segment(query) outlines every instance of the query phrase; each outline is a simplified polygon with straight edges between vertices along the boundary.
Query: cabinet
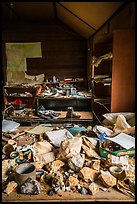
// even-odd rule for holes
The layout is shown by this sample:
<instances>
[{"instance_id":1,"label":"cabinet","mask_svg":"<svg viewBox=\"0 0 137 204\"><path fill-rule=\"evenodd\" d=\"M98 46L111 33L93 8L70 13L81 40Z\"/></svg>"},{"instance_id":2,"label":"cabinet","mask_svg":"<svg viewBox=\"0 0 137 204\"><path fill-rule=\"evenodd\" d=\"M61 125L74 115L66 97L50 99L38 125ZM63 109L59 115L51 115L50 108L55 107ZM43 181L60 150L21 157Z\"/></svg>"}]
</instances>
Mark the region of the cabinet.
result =
<instances>
[{"instance_id":1,"label":"cabinet","mask_svg":"<svg viewBox=\"0 0 137 204\"><path fill-rule=\"evenodd\" d=\"M50 120L50 122L77 122L91 122L93 118L92 115L91 95L91 94L86 91L84 87L85 80L80 80L78 81L73 81L53 82L44 82L45 90L43 86L43 92L37 96L37 108L40 109L38 108L42 106L47 110L52 110L59 113L61 115L57 118L59 119ZM75 117L77 118L72 117L70 118L66 117L68 107L73 107L74 113L78 113L81 117L79 118ZM80 91L84 90L83 92L83 96L78 95L76 94Z\"/></svg>"},{"instance_id":2,"label":"cabinet","mask_svg":"<svg viewBox=\"0 0 137 204\"><path fill-rule=\"evenodd\" d=\"M112 91L111 98L111 112L120 112L129 111L134 112L135 110L135 34L134 30L124 30L122 31L116 31L114 32L113 47L113 59L112 78L113 76L112 84L112 88L111 93Z\"/></svg>"},{"instance_id":3,"label":"cabinet","mask_svg":"<svg viewBox=\"0 0 137 204\"><path fill-rule=\"evenodd\" d=\"M94 109L95 113L114 112L135 112L135 35L134 30L124 30L116 30L112 33L103 38L99 41L94 44L92 62L92 84L94 103Z\"/></svg>"},{"instance_id":4,"label":"cabinet","mask_svg":"<svg viewBox=\"0 0 137 204\"><path fill-rule=\"evenodd\" d=\"M56 113L58 113L60 114L58 118L58 119L47 120L51 123L63 123L67 122L76 123L91 123L93 119L92 109L91 102L91 97L79 98L74 97L68 98L52 98L48 97L46 98L37 96L37 107L44 106L45 110L52 110ZM73 107L75 113L79 114L82 117L78 118L66 118L67 110L68 107Z\"/></svg>"},{"instance_id":5,"label":"cabinet","mask_svg":"<svg viewBox=\"0 0 137 204\"><path fill-rule=\"evenodd\" d=\"M36 103L35 99L36 95L40 92L41 88L41 86L39 85L38 85L31 87L32 86L27 87L29 86L4 86L4 95L7 101L8 102L14 104L15 109L20 109L24 107L29 108L34 108L35 106L35 101Z\"/></svg>"}]
</instances>

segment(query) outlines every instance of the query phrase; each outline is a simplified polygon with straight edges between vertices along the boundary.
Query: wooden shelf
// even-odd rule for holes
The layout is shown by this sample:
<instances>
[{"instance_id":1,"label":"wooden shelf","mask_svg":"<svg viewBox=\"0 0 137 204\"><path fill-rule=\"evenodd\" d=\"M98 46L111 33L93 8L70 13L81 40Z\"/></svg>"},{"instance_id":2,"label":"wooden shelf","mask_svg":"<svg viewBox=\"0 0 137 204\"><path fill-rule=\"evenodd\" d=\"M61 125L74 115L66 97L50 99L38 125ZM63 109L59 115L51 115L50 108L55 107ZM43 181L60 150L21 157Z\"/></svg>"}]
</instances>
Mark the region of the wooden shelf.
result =
<instances>
[{"instance_id":1,"label":"wooden shelf","mask_svg":"<svg viewBox=\"0 0 137 204\"><path fill-rule=\"evenodd\" d=\"M88 111L76 111L74 112L81 115L81 117L79 118L66 118L66 115L67 111L55 111L55 113L60 113L59 117L54 119L55 118L51 119L44 119L36 115L34 116L28 117L12 116L5 118L8 120L13 120L21 124L26 124L31 123L29 124L36 123L34 124L39 123L46 123L57 124L61 123L59 124L72 123L70 124L74 123L74 124L78 123L82 124L81 123L87 124L89 123L90 125L93 120L93 116L92 112Z\"/></svg>"},{"instance_id":2,"label":"wooden shelf","mask_svg":"<svg viewBox=\"0 0 137 204\"><path fill-rule=\"evenodd\" d=\"M17 99L23 100L22 101L22 103L25 104L25 107L29 108L34 106L35 98L37 94L38 88L39 90L39 85L37 86L32 87L16 86L4 86L4 93L5 97L9 103L13 103L14 105L14 101ZM25 92L27 92L31 94L31 96L30 96L26 94L26 97L25 95L21 96L20 94L25 94ZM18 94L16 95L9 95L14 93L14 94ZM15 106L15 108L18 108L18 106Z\"/></svg>"},{"instance_id":3,"label":"wooden shelf","mask_svg":"<svg viewBox=\"0 0 137 204\"><path fill-rule=\"evenodd\" d=\"M79 81L64 81L50 82L44 82L44 84L49 85L60 84L73 83L83 83L84 81L85 80L81 80Z\"/></svg>"},{"instance_id":4,"label":"wooden shelf","mask_svg":"<svg viewBox=\"0 0 137 204\"><path fill-rule=\"evenodd\" d=\"M74 97L70 98L62 98L44 97L46 98L42 97L37 97L37 107L39 107L43 105L44 106L46 110L62 111L66 111L68 106L69 108L71 105L74 109L74 111L91 111L92 113L92 101L91 97L85 98L78 98Z\"/></svg>"},{"instance_id":5,"label":"wooden shelf","mask_svg":"<svg viewBox=\"0 0 137 204\"><path fill-rule=\"evenodd\" d=\"M32 98L32 96L18 96L20 95L13 96L9 96L8 94L7 98Z\"/></svg>"},{"instance_id":6,"label":"wooden shelf","mask_svg":"<svg viewBox=\"0 0 137 204\"><path fill-rule=\"evenodd\" d=\"M105 97L109 96L111 100L110 101L111 108L110 109L111 112L133 112L135 108L135 53L135 46L134 40L135 42L134 30L126 29L128 30L118 30L114 31L111 35L94 43L93 48L94 46L93 55L97 57L105 55L105 54L110 52L114 53L112 59L108 60L102 60L98 67L94 67L94 65L92 65L92 73L94 73L94 76L99 75L105 75L107 74L112 77L112 81L108 86L107 83L109 82L100 81L96 82L93 77L92 82L93 80L92 86L94 95L98 98L102 97L103 99L103 95ZM97 102L96 98L94 102Z\"/></svg>"}]
</instances>

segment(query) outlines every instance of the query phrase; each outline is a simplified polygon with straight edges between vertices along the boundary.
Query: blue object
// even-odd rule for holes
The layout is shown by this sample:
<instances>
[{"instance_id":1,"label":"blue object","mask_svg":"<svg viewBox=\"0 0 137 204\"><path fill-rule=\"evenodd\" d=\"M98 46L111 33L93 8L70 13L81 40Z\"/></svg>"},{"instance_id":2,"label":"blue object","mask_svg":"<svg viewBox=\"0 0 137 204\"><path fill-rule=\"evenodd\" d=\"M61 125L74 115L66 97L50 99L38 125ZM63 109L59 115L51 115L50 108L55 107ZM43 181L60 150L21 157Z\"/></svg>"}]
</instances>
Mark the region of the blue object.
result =
<instances>
[{"instance_id":1,"label":"blue object","mask_svg":"<svg viewBox=\"0 0 137 204\"><path fill-rule=\"evenodd\" d=\"M82 131L86 131L87 129L84 127L71 127L73 128L69 128L68 131L74 136L78 133Z\"/></svg>"},{"instance_id":2,"label":"blue object","mask_svg":"<svg viewBox=\"0 0 137 204\"><path fill-rule=\"evenodd\" d=\"M99 139L100 137L101 142L105 142L107 139L108 135L104 132L100 134Z\"/></svg>"}]
</instances>

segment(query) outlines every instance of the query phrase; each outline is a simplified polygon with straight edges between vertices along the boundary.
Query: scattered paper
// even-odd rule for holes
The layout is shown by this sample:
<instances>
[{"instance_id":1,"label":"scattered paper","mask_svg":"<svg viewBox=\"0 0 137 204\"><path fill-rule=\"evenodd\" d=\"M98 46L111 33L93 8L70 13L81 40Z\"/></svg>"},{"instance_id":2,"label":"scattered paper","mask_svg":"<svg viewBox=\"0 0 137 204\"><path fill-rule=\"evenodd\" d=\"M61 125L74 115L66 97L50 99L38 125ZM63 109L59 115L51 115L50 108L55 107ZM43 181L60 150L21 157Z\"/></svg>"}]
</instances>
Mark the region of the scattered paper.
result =
<instances>
[{"instance_id":1,"label":"scattered paper","mask_svg":"<svg viewBox=\"0 0 137 204\"><path fill-rule=\"evenodd\" d=\"M129 162L128 164L128 155L120 156L111 155L111 157L109 158L111 162L112 165L116 164L117 165L128 166Z\"/></svg>"},{"instance_id":2,"label":"scattered paper","mask_svg":"<svg viewBox=\"0 0 137 204\"><path fill-rule=\"evenodd\" d=\"M25 131L31 134L40 134L44 133L48 131L50 131L54 128L50 126L51 127L46 126L42 124L40 125L39 125L30 130Z\"/></svg>"},{"instance_id":3,"label":"scattered paper","mask_svg":"<svg viewBox=\"0 0 137 204\"><path fill-rule=\"evenodd\" d=\"M105 132L108 136L114 133L113 132L113 131L106 127L104 127L100 125L95 125L93 129L93 130L97 135L98 131L100 136L100 133L104 133Z\"/></svg>"},{"instance_id":4,"label":"scattered paper","mask_svg":"<svg viewBox=\"0 0 137 204\"><path fill-rule=\"evenodd\" d=\"M88 136L83 136L81 137L88 139L95 147L97 144L98 138L94 139L96 138L86 137Z\"/></svg>"},{"instance_id":5,"label":"scattered paper","mask_svg":"<svg viewBox=\"0 0 137 204\"><path fill-rule=\"evenodd\" d=\"M120 145L124 148L127 149L131 149L129 148L135 147L135 138L129 135L124 133L121 133L116 136L112 138L107 137L107 139L112 141Z\"/></svg>"},{"instance_id":6,"label":"scattered paper","mask_svg":"<svg viewBox=\"0 0 137 204\"><path fill-rule=\"evenodd\" d=\"M19 123L13 121L7 120L3 119L5 120L2 120L2 132L6 132L11 131L11 132L16 130L20 125Z\"/></svg>"},{"instance_id":7,"label":"scattered paper","mask_svg":"<svg viewBox=\"0 0 137 204\"><path fill-rule=\"evenodd\" d=\"M68 138L74 138L74 137L68 130L64 129L62 130L58 130L50 131L46 132L46 134L52 143L54 145L58 147L60 147L61 142Z\"/></svg>"}]
</instances>

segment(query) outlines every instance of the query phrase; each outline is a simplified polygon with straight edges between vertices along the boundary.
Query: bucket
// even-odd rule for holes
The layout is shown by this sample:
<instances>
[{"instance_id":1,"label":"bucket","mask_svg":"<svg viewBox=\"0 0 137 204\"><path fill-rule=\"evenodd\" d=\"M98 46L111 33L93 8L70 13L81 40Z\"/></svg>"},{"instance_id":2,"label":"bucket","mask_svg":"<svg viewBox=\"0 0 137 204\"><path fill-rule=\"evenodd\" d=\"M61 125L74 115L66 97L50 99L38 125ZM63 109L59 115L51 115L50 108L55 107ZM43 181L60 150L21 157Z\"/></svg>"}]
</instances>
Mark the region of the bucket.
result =
<instances>
[{"instance_id":1,"label":"bucket","mask_svg":"<svg viewBox=\"0 0 137 204\"><path fill-rule=\"evenodd\" d=\"M30 163L23 163L17 166L19 167L16 168L15 175L15 180L18 184L19 185L23 184L28 178L31 178L36 180L36 170L34 165Z\"/></svg>"}]
</instances>

